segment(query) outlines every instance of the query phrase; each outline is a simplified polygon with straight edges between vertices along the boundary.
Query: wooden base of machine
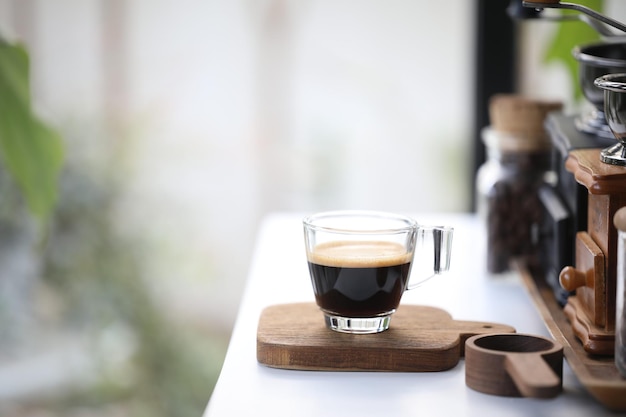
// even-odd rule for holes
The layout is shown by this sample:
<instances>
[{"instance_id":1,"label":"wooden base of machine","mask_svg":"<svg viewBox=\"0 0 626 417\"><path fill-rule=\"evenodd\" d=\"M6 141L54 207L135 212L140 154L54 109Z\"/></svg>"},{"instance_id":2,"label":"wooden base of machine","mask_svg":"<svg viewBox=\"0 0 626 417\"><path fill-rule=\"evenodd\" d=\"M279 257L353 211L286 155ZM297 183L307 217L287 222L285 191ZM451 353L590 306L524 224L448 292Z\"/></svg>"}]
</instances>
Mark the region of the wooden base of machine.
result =
<instances>
[{"instance_id":1,"label":"wooden base of machine","mask_svg":"<svg viewBox=\"0 0 626 417\"><path fill-rule=\"evenodd\" d=\"M522 279L528 291L552 336L564 346L564 354L570 367L580 382L593 397L606 408L616 411L626 411L626 380L619 373L615 365L613 357L591 355L585 351L580 341L575 334L570 323L564 313L563 309L557 302L551 287L541 279L535 279L525 266L517 265L516 268L521 274Z\"/></svg>"},{"instance_id":2,"label":"wooden base of machine","mask_svg":"<svg viewBox=\"0 0 626 417\"><path fill-rule=\"evenodd\" d=\"M614 332L609 332L593 324L586 313L577 296L570 296L566 305L563 311L565 315L571 324L572 330L581 342L584 349L588 354L597 355L610 356L614 355L614 348L615 336Z\"/></svg>"}]
</instances>

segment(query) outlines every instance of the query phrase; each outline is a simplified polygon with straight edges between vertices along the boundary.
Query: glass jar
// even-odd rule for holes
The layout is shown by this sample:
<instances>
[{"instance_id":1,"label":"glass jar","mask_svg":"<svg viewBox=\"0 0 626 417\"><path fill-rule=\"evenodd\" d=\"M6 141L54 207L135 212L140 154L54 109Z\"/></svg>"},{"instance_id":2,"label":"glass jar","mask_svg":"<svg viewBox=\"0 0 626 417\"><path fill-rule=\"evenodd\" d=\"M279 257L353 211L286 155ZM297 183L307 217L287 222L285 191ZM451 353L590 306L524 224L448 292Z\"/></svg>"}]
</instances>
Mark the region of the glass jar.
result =
<instances>
[{"instance_id":1,"label":"glass jar","mask_svg":"<svg viewBox=\"0 0 626 417\"><path fill-rule=\"evenodd\" d=\"M502 134L485 127L482 133L487 149L488 160L479 169L477 175L477 211L486 228L487 270L492 273L508 272L512 259L520 259L532 267L538 265L538 233L543 214L542 205L538 194L539 188L549 180L551 155L549 150L514 150L502 149L498 144Z\"/></svg>"},{"instance_id":2,"label":"glass jar","mask_svg":"<svg viewBox=\"0 0 626 417\"><path fill-rule=\"evenodd\" d=\"M621 207L614 216L614 224L618 231L617 244L617 271L616 294L615 341L615 364L617 369L622 376L626 378L626 296L625 292L626 290L626 207Z\"/></svg>"},{"instance_id":3,"label":"glass jar","mask_svg":"<svg viewBox=\"0 0 626 417\"><path fill-rule=\"evenodd\" d=\"M560 104L539 102L512 95L497 95L490 102L490 113L492 125L483 129L482 137L487 153L487 160L478 170L476 180L476 197L477 211L486 231L486 266L488 272L497 274L509 271L513 260L521 260L530 270L540 265L539 236L544 211L539 196L539 189L545 184L550 182L554 175L551 171L551 145L543 126L543 122L547 112L560 108Z\"/></svg>"}]
</instances>

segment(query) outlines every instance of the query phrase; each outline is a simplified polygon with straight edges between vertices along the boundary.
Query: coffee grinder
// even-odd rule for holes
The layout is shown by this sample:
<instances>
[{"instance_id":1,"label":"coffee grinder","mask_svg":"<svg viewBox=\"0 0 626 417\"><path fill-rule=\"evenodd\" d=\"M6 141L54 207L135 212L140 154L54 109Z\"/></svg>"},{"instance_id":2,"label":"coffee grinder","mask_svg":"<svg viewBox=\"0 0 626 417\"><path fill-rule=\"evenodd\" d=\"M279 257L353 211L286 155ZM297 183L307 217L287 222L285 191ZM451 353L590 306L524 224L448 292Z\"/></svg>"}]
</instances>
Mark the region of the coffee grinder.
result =
<instances>
[{"instance_id":1,"label":"coffee grinder","mask_svg":"<svg viewBox=\"0 0 626 417\"><path fill-rule=\"evenodd\" d=\"M626 26L583 6L556 1L544 2L523 1L523 6L534 9L538 16L544 8L556 8L576 10L581 13L577 18L591 25L604 37L606 41L575 48L573 53L579 65L579 79L585 98L594 106L588 114L568 115L556 111L547 117L545 126L553 145L552 167L557 181L542 188L539 195L546 215L539 234L539 241L544 250L540 271L533 271L534 276L545 280L552 288L577 337L582 343L586 352L592 355L614 355L616 284L617 232L612 222L615 212L626 203L626 160L605 158L608 148L616 144L616 140L608 126L604 111L604 92L593 84L595 79L608 73L626 73L626 41L621 42L610 28L626 33Z\"/></svg>"}]
</instances>

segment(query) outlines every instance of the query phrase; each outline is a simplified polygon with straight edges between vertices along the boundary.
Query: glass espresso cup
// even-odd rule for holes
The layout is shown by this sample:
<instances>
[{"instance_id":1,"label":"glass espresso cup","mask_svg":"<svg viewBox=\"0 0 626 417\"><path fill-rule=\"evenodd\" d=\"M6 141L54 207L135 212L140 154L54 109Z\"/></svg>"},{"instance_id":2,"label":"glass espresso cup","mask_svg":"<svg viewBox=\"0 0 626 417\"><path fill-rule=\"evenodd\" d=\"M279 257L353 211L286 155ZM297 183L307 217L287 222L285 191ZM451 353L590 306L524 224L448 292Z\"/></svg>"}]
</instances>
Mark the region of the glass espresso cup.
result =
<instances>
[{"instance_id":1,"label":"glass espresso cup","mask_svg":"<svg viewBox=\"0 0 626 417\"><path fill-rule=\"evenodd\" d=\"M323 312L327 327L336 331L348 333L376 333L386 330L405 290L414 288L428 279L449 269L453 229L449 227L426 227L419 225L411 218L389 213L361 211L333 211L313 215L303 219L306 253L310 275L317 304ZM410 277L412 269L418 269L423 276L419 279Z\"/></svg>"}]
</instances>

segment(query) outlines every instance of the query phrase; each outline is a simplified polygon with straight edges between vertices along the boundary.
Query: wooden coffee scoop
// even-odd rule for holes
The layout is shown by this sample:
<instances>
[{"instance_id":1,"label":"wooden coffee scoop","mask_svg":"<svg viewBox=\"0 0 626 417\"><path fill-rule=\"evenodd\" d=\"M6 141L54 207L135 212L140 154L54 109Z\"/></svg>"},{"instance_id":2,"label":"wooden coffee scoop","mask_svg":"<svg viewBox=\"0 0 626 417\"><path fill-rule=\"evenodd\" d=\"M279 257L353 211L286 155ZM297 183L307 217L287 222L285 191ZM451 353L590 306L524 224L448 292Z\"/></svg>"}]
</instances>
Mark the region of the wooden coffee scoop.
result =
<instances>
[{"instance_id":1,"label":"wooden coffee scoop","mask_svg":"<svg viewBox=\"0 0 626 417\"><path fill-rule=\"evenodd\" d=\"M466 379L466 385L474 390L494 395L520 397L551 398L559 394L562 388L563 347L555 341L538 336L522 334L506 334L477 335L467 339L465 347Z\"/></svg>"}]
</instances>

